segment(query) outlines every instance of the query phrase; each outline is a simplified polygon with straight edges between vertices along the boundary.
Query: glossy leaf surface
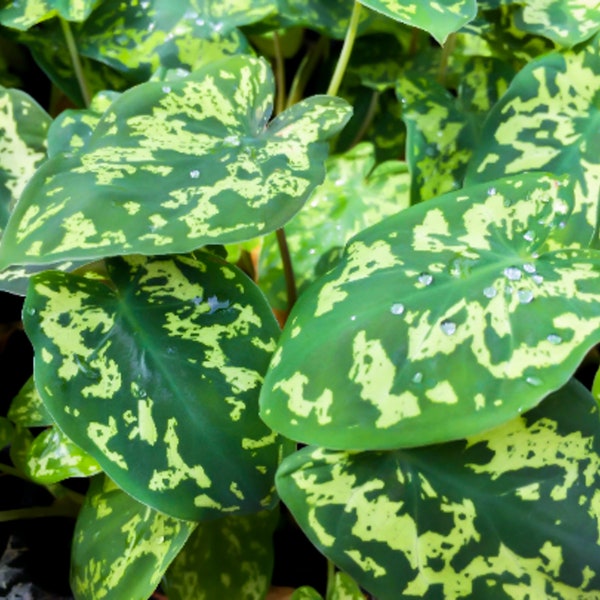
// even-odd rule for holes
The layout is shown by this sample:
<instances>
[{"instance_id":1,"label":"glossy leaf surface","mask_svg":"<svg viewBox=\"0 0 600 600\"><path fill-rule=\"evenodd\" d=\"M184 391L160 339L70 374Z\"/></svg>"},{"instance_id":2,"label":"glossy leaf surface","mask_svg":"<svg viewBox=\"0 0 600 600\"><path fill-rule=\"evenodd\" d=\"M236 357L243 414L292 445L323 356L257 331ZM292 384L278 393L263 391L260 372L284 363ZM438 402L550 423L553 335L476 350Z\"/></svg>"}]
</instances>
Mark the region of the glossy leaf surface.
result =
<instances>
[{"instance_id":1,"label":"glossy leaf surface","mask_svg":"<svg viewBox=\"0 0 600 600\"><path fill-rule=\"evenodd\" d=\"M441 0L437 2L420 2L416 0L360 0L362 4L393 19L400 21L412 27L416 27L424 30L431 34L442 45L449 34L459 30L462 26L474 18L477 12L477 4L475 0Z\"/></svg>"},{"instance_id":2,"label":"glossy leaf surface","mask_svg":"<svg viewBox=\"0 0 600 600\"><path fill-rule=\"evenodd\" d=\"M525 171L544 170L559 174L568 173L575 179L576 199L588 203L590 236L597 230L599 209L597 200L600 188L600 157L597 134L600 102L600 36L574 51L548 54L528 64L513 80L508 90L489 115L484 128L481 142L471 161L467 175L467 182L478 182Z\"/></svg>"},{"instance_id":3,"label":"glossy leaf surface","mask_svg":"<svg viewBox=\"0 0 600 600\"><path fill-rule=\"evenodd\" d=\"M444 445L401 451L353 453L328 451L310 446L285 459L280 468L276 482L281 496L313 543L379 600L404 598L487 599L544 598L593 600L600 590L598 531L599 509L600 425L597 405L580 383L572 382L543 402L539 407L483 435Z\"/></svg>"},{"instance_id":4,"label":"glossy leaf surface","mask_svg":"<svg viewBox=\"0 0 600 600\"><path fill-rule=\"evenodd\" d=\"M10 420L23 427L45 427L53 424L52 417L45 407L38 393L32 375L12 401L7 415Z\"/></svg>"},{"instance_id":5,"label":"glossy leaf surface","mask_svg":"<svg viewBox=\"0 0 600 600\"><path fill-rule=\"evenodd\" d=\"M265 61L238 57L213 64L184 80L164 84L149 81L124 93L103 116L94 133L78 155L55 155L34 175L13 215L2 241L2 264L47 263L63 258L94 258L119 254L188 252L207 243L232 243L265 234L281 226L299 210L316 185L322 181L327 147L325 140L339 130L349 117L350 108L343 100L325 96L308 98L285 111L266 127L271 110L274 81Z\"/></svg>"},{"instance_id":6,"label":"glossy leaf surface","mask_svg":"<svg viewBox=\"0 0 600 600\"><path fill-rule=\"evenodd\" d=\"M107 598L126 598L130 600L146 600L153 592L169 564L181 549L197 524L176 519L156 511L137 502L117 487L107 477L99 476L93 479L84 504L78 516L73 542L71 566L71 586L76 600L83 600Z\"/></svg>"},{"instance_id":7,"label":"glossy leaf surface","mask_svg":"<svg viewBox=\"0 0 600 600\"><path fill-rule=\"evenodd\" d=\"M600 340L600 255L577 240L586 217L573 202L567 181L534 174L468 188L407 209L362 232L349 242L342 260L301 297L289 318L262 389L261 410L263 418L274 429L295 440L337 449L386 449L427 444L465 437L493 427L536 405L548 393L566 383L587 351Z\"/></svg>"},{"instance_id":8,"label":"glossy leaf surface","mask_svg":"<svg viewBox=\"0 0 600 600\"><path fill-rule=\"evenodd\" d=\"M212 521L200 523L182 550L177 556L167 571L163 585L170 600L210 600L220 598L235 598L241 600L263 600L269 588L273 563L272 535L277 522L278 511L263 512L251 515L226 517Z\"/></svg>"},{"instance_id":9,"label":"glossy leaf surface","mask_svg":"<svg viewBox=\"0 0 600 600\"><path fill-rule=\"evenodd\" d=\"M59 427L77 444L95 458L112 479L139 500L178 518L201 519L226 513L253 512L273 505L273 474L282 454L281 442L257 416L258 390L275 344L279 328L261 293L242 272L207 253L196 259L183 257L148 259L140 256L107 261L107 283L59 272L47 272L33 278L24 309L24 325L35 350L34 372L39 393Z\"/></svg>"},{"instance_id":10,"label":"glossy leaf surface","mask_svg":"<svg viewBox=\"0 0 600 600\"><path fill-rule=\"evenodd\" d=\"M14 2L2 3L8 5L0 9L0 23L8 27L22 30L26 30L41 22L56 16L59 16L68 21L84 21L100 0L22 0Z\"/></svg>"}]
</instances>

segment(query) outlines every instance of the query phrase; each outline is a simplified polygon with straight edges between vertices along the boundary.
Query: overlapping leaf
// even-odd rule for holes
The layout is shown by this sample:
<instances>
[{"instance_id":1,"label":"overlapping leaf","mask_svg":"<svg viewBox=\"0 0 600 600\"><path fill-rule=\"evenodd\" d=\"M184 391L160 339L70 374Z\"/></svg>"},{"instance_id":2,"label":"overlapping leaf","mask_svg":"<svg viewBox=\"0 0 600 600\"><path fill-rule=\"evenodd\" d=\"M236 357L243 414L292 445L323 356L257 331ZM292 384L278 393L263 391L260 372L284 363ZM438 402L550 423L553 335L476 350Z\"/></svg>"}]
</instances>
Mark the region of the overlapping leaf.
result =
<instances>
[{"instance_id":1,"label":"overlapping leaf","mask_svg":"<svg viewBox=\"0 0 600 600\"><path fill-rule=\"evenodd\" d=\"M79 48L83 55L105 63L140 82L146 80L160 66L173 68L179 66L196 68L202 64L207 64L225 56L251 52L248 43L237 28L262 19L276 9L272 0L227 0L223 2L201 2L197 0L184 0L176 2L168 2L164 0L147 0L137 3L128 3L117 0L105 0L99 8L86 22L79 33Z\"/></svg>"},{"instance_id":2,"label":"overlapping leaf","mask_svg":"<svg viewBox=\"0 0 600 600\"><path fill-rule=\"evenodd\" d=\"M43 21L59 16L66 20L80 22L86 19L100 0L23 0L15 2L2 3L7 5L0 9L0 23L8 27L22 30L26 30Z\"/></svg>"},{"instance_id":3,"label":"overlapping leaf","mask_svg":"<svg viewBox=\"0 0 600 600\"><path fill-rule=\"evenodd\" d=\"M389 161L375 167L375 149L371 143L362 143L347 153L329 158L326 165L327 173L325 181L312 195L307 205L286 227L286 235L296 277L296 284L300 292L319 274L319 270L326 270L341 254L343 247L351 236L408 206L408 187L409 177L405 163L398 161ZM285 285L276 237L272 235L265 238L260 257L259 272L259 283L271 301L271 305L281 309L286 308Z\"/></svg>"},{"instance_id":4,"label":"overlapping leaf","mask_svg":"<svg viewBox=\"0 0 600 600\"><path fill-rule=\"evenodd\" d=\"M33 377L30 377L11 403L7 416L13 422L23 427L45 427L53 424L52 418L45 407L35 387Z\"/></svg>"},{"instance_id":5,"label":"overlapping leaf","mask_svg":"<svg viewBox=\"0 0 600 600\"><path fill-rule=\"evenodd\" d=\"M0 449L2 449L9 445L12 441L14 437L15 432L14 427L10 420L5 417L0 417Z\"/></svg>"},{"instance_id":6,"label":"overlapping leaf","mask_svg":"<svg viewBox=\"0 0 600 600\"><path fill-rule=\"evenodd\" d=\"M307 447L283 461L276 482L280 495L312 542L327 556L354 577L367 590L381 600L402 598L449 599L579 598L593 600L600 589L598 530L600 519L598 496L600 457L600 425L596 403L581 385L573 381L547 399L537 408L485 434L445 445L401 451L350 453Z\"/></svg>"},{"instance_id":7,"label":"overlapping leaf","mask_svg":"<svg viewBox=\"0 0 600 600\"><path fill-rule=\"evenodd\" d=\"M600 190L600 157L597 132L600 115L598 108L600 100L600 36L574 51L546 55L530 63L514 78L507 92L490 114L483 131L482 140L469 165L467 181L480 182L515 173L534 170L547 170L558 174L567 173L574 177L576 200L588 207L588 222L585 227L592 237L596 231L599 212L598 201Z\"/></svg>"},{"instance_id":8,"label":"overlapping leaf","mask_svg":"<svg viewBox=\"0 0 600 600\"><path fill-rule=\"evenodd\" d=\"M530 0L526 2L517 2L521 5L515 15L515 25L523 30L546 37L563 46L571 47L588 39L600 30L600 22L598 18L598 12L600 8L600 2L583 2L579 0Z\"/></svg>"},{"instance_id":9,"label":"overlapping leaf","mask_svg":"<svg viewBox=\"0 0 600 600\"><path fill-rule=\"evenodd\" d=\"M258 390L275 344L279 328L260 291L243 273L207 253L199 253L199 259L184 258L147 259L140 256L107 261L108 283L59 272L48 272L33 277L24 310L24 325L35 350L34 372L39 393L56 423L76 444L93 456L112 479L135 498L173 516L198 520L228 513L247 513L270 507L274 502L273 475L282 454L282 441L257 417Z\"/></svg>"},{"instance_id":10,"label":"overlapping leaf","mask_svg":"<svg viewBox=\"0 0 600 600\"><path fill-rule=\"evenodd\" d=\"M415 0L360 0L362 4L391 18L402 22L410 26L422 29L430 33L442 45L449 34L457 31L465 24L474 18L477 12L477 5L476 0L441 0L437 2L419 2Z\"/></svg>"},{"instance_id":11,"label":"overlapping leaf","mask_svg":"<svg viewBox=\"0 0 600 600\"><path fill-rule=\"evenodd\" d=\"M78 516L73 542L71 573L71 586L76 600L84 600L106 598L125 598L132 600L145 600L153 593L167 567L183 546L195 527L195 523L179 520L156 511L137 502L114 485L107 477L99 476L93 479L84 504Z\"/></svg>"},{"instance_id":12,"label":"overlapping leaf","mask_svg":"<svg viewBox=\"0 0 600 600\"><path fill-rule=\"evenodd\" d=\"M588 350L600 339L600 253L586 248L589 241L586 232L579 238L586 214L573 208L572 191L565 180L533 174L475 186L411 207L352 238L341 261L302 296L290 316L265 380L261 397L262 416L272 428L295 440L340 449L386 449L428 444L464 437L493 427L536 405L543 397L566 382Z\"/></svg>"},{"instance_id":13,"label":"overlapping leaf","mask_svg":"<svg viewBox=\"0 0 600 600\"><path fill-rule=\"evenodd\" d=\"M273 90L272 76L265 61L239 56L213 64L181 81L165 84L150 82L136 87L123 94L102 117L94 133L79 154L54 156L34 176L11 218L0 247L2 264L47 263L63 258L93 258L120 254L189 252L206 243L227 243L244 240L276 229L296 213L324 175L323 161L327 153L326 139L340 129L349 117L350 108L344 101L331 97L312 97L284 112L266 128L271 111Z\"/></svg>"},{"instance_id":14,"label":"overlapping leaf","mask_svg":"<svg viewBox=\"0 0 600 600\"><path fill-rule=\"evenodd\" d=\"M253 515L225 517L214 521L200 523L182 550L177 556L166 573L163 586L170 600L207 600L221 598L235 598L241 600L263 600L269 589L273 564L273 548L272 535L278 519L278 511L262 512Z\"/></svg>"}]
</instances>

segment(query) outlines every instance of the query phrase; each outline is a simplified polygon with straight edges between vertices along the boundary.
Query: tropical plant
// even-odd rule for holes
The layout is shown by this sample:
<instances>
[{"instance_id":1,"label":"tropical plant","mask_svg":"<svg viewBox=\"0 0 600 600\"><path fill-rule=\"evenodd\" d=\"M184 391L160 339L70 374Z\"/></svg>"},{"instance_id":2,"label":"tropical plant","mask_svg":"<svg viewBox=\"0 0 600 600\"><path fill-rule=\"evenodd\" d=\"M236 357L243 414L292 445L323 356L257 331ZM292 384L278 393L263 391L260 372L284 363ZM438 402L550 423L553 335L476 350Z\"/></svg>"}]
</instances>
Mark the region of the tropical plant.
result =
<instances>
[{"instance_id":1,"label":"tropical plant","mask_svg":"<svg viewBox=\"0 0 600 600\"><path fill-rule=\"evenodd\" d=\"M11 453L1 470L46 486L57 498L50 510L76 513L70 586L76 599L145 599L160 585L170 600L267 597L274 560L273 532L286 511L329 562L327 590L301 586L287 594L294 600L365 598L599 598L600 592L600 377L584 386L576 378L583 364L596 371L600 326L599 188L600 30L599 8L569 0L476 0L334 2L329 0L205 2L190 0L93 1L23 0L0 5L4 56L28 51L52 84L50 98L33 100L22 72L0 63L0 194L0 288L24 296L23 327L35 350L34 373L0 421L0 441ZM69 483L91 477L84 499Z\"/></svg>"}]
</instances>

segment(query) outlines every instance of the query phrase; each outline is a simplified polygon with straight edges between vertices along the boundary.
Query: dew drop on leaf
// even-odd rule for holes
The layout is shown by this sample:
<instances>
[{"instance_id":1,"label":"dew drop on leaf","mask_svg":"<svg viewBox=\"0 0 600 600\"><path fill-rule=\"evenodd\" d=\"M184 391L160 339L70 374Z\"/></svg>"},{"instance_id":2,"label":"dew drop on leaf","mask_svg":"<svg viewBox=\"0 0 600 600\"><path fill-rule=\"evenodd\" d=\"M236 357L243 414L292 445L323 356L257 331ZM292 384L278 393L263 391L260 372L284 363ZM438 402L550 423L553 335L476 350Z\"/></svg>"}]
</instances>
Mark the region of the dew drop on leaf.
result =
<instances>
[{"instance_id":1,"label":"dew drop on leaf","mask_svg":"<svg viewBox=\"0 0 600 600\"><path fill-rule=\"evenodd\" d=\"M190 177L194 179L197 179L200 175L200 171L196 169L191 171L190 172Z\"/></svg>"},{"instance_id":2,"label":"dew drop on leaf","mask_svg":"<svg viewBox=\"0 0 600 600\"><path fill-rule=\"evenodd\" d=\"M419 372L418 372L413 376L412 381L415 383L421 383L423 380L423 373Z\"/></svg>"},{"instance_id":3,"label":"dew drop on leaf","mask_svg":"<svg viewBox=\"0 0 600 600\"><path fill-rule=\"evenodd\" d=\"M171 87L169 86L163 86L162 89L163 92L166 93L170 93L171 91Z\"/></svg>"},{"instance_id":4,"label":"dew drop on leaf","mask_svg":"<svg viewBox=\"0 0 600 600\"><path fill-rule=\"evenodd\" d=\"M519 290L517 294L519 302L523 304L527 304L531 302L534 298L534 293L530 290Z\"/></svg>"},{"instance_id":5,"label":"dew drop on leaf","mask_svg":"<svg viewBox=\"0 0 600 600\"><path fill-rule=\"evenodd\" d=\"M555 344L559 344L562 342L562 338L559 335L555 334L549 334L547 337L547 339L550 343Z\"/></svg>"},{"instance_id":6,"label":"dew drop on leaf","mask_svg":"<svg viewBox=\"0 0 600 600\"><path fill-rule=\"evenodd\" d=\"M497 295L497 291L495 287L491 286L484 288L483 292L484 296L485 296L490 299L495 297Z\"/></svg>"},{"instance_id":7,"label":"dew drop on leaf","mask_svg":"<svg viewBox=\"0 0 600 600\"><path fill-rule=\"evenodd\" d=\"M496 189L495 187L491 187L487 189L488 196L492 196L496 194Z\"/></svg>"},{"instance_id":8,"label":"dew drop on leaf","mask_svg":"<svg viewBox=\"0 0 600 600\"><path fill-rule=\"evenodd\" d=\"M527 241L529 242L533 242L535 238L535 235L533 231L529 230L523 234L523 238Z\"/></svg>"},{"instance_id":9,"label":"dew drop on leaf","mask_svg":"<svg viewBox=\"0 0 600 600\"><path fill-rule=\"evenodd\" d=\"M399 303L394 303L391 307L391 313L395 315L401 315L404 311L405 308L403 304Z\"/></svg>"},{"instance_id":10,"label":"dew drop on leaf","mask_svg":"<svg viewBox=\"0 0 600 600\"><path fill-rule=\"evenodd\" d=\"M533 386L539 386L543 383L542 382L539 378L530 376L526 378L526 383Z\"/></svg>"},{"instance_id":11,"label":"dew drop on leaf","mask_svg":"<svg viewBox=\"0 0 600 600\"><path fill-rule=\"evenodd\" d=\"M537 284L540 285L542 282L543 284L543 276L537 274L532 276L532 280Z\"/></svg>"},{"instance_id":12,"label":"dew drop on leaf","mask_svg":"<svg viewBox=\"0 0 600 600\"><path fill-rule=\"evenodd\" d=\"M536 271L536 266L531 263L525 263L523 266L524 271L530 274L535 273Z\"/></svg>"},{"instance_id":13,"label":"dew drop on leaf","mask_svg":"<svg viewBox=\"0 0 600 600\"><path fill-rule=\"evenodd\" d=\"M418 280L421 284L426 285L430 285L433 281L433 277L430 273L423 272L418 276Z\"/></svg>"},{"instance_id":14,"label":"dew drop on leaf","mask_svg":"<svg viewBox=\"0 0 600 600\"><path fill-rule=\"evenodd\" d=\"M443 332L447 335L451 335L455 333L456 329L456 324L453 322L448 320L444 320L440 325L441 328Z\"/></svg>"},{"instance_id":15,"label":"dew drop on leaf","mask_svg":"<svg viewBox=\"0 0 600 600\"><path fill-rule=\"evenodd\" d=\"M522 274L521 270L515 267L507 267L504 271L504 273L507 278L512 281L516 281L520 279L521 279Z\"/></svg>"}]
</instances>

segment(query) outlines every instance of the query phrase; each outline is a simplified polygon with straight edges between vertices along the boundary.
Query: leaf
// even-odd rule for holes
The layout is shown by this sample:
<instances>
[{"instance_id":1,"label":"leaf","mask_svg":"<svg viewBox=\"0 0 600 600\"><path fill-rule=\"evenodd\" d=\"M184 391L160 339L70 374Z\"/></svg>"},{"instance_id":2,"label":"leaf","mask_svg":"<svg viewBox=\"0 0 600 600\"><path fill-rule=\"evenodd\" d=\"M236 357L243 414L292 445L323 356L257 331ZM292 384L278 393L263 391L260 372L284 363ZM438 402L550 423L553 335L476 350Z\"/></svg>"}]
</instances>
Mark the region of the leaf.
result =
<instances>
[{"instance_id":1,"label":"leaf","mask_svg":"<svg viewBox=\"0 0 600 600\"><path fill-rule=\"evenodd\" d=\"M128 3L117 0L105 0L83 26L78 37L80 51L83 55L106 64L139 82L146 81L160 66L193 68L221 59L225 56L252 52L248 43L237 28L260 20L275 10L275 5L272 0L230 0L208 3L197 0L186 0L173 3L162 0L144 0L138 3Z\"/></svg>"},{"instance_id":2,"label":"leaf","mask_svg":"<svg viewBox=\"0 0 600 600\"><path fill-rule=\"evenodd\" d=\"M125 598L133 600L144 600L152 594L169 564L181 549L197 524L167 516L139 503L119 489L107 477L99 476L93 479L85 501L77 520L73 541L71 572L71 586L76 600L87 600L91 598Z\"/></svg>"},{"instance_id":3,"label":"leaf","mask_svg":"<svg viewBox=\"0 0 600 600\"><path fill-rule=\"evenodd\" d=\"M303 586L296 589L292 594L290 600L323 600L323 597L313 588L309 586Z\"/></svg>"},{"instance_id":4,"label":"leaf","mask_svg":"<svg viewBox=\"0 0 600 600\"><path fill-rule=\"evenodd\" d=\"M574 46L590 38L600 30L600 25L598 18L599 2L583 3L579 0L534 0L519 6L515 16L515 24L522 30L546 37L558 44L568 47Z\"/></svg>"},{"instance_id":5,"label":"leaf","mask_svg":"<svg viewBox=\"0 0 600 600\"><path fill-rule=\"evenodd\" d=\"M334 576L331 592L327 597L327 600L364 600L365 597L360 590L356 582L347 574L343 572L336 572Z\"/></svg>"},{"instance_id":6,"label":"leaf","mask_svg":"<svg viewBox=\"0 0 600 600\"><path fill-rule=\"evenodd\" d=\"M14 426L8 418L0 416L0 450L11 444L14 437Z\"/></svg>"},{"instance_id":7,"label":"leaf","mask_svg":"<svg viewBox=\"0 0 600 600\"><path fill-rule=\"evenodd\" d=\"M430 33L442 46L449 34L455 32L474 18L477 12L477 4L475 0L440 0L436 2L424 2L401 0L361 0L361 4L381 13L393 19L414 27L422 29Z\"/></svg>"},{"instance_id":8,"label":"leaf","mask_svg":"<svg viewBox=\"0 0 600 600\"><path fill-rule=\"evenodd\" d=\"M49 427L37 436L33 436L31 432L18 425L11 449L11 458L18 469L34 482L45 485L59 482L72 477L88 477L99 473L101 469L95 460L70 440L55 426Z\"/></svg>"},{"instance_id":9,"label":"leaf","mask_svg":"<svg viewBox=\"0 0 600 600\"><path fill-rule=\"evenodd\" d=\"M597 236L599 214L598 199L600 187L600 156L597 150L597 132L600 113L597 107L598 97L597 89L600 84L600 36L574 51L548 54L532 62L516 75L506 93L490 113L484 128L481 142L470 163L467 174L467 183L481 182L520 172L538 170L560 174L567 173L575 180L575 193L579 202L587 204L588 216L585 228L593 236Z\"/></svg>"},{"instance_id":10,"label":"leaf","mask_svg":"<svg viewBox=\"0 0 600 600\"><path fill-rule=\"evenodd\" d=\"M381 600L404 598L487 599L540 598L597 598L600 581L597 566L600 560L598 540L599 504L600 431L597 406L583 386L573 381L551 396L537 408L485 434L462 441L418 449L359 453L330 451L309 446L285 459L277 475L278 491L300 525L317 548L357 580L364 588Z\"/></svg>"},{"instance_id":11,"label":"leaf","mask_svg":"<svg viewBox=\"0 0 600 600\"><path fill-rule=\"evenodd\" d=\"M157 82L144 83L124 93L102 117L91 138L78 155L52 157L34 176L11 218L1 245L3 264L42 264L62 259L90 259L118 254L189 252L205 244L221 244L241 241L273 231L292 217L323 178L327 146L325 140L341 128L349 116L349 106L338 98L322 96L305 99L280 115L266 128L272 105L273 80L265 61L240 56L211 65L167 86Z\"/></svg>"},{"instance_id":12,"label":"leaf","mask_svg":"<svg viewBox=\"0 0 600 600\"><path fill-rule=\"evenodd\" d=\"M371 143L363 143L346 153L330 157L326 163L326 179L315 191L306 206L286 225L286 237L293 263L298 291L302 292L310 282L314 280L322 263L327 261L328 256L339 256L343 247L350 237L363 229L408 206L408 187L409 177L405 163L390 160L375 167L375 149ZM261 289L267 293L272 306L282 309L286 307L285 281L276 237L273 233L265 238L260 256L259 272Z\"/></svg>"},{"instance_id":13,"label":"leaf","mask_svg":"<svg viewBox=\"0 0 600 600\"><path fill-rule=\"evenodd\" d=\"M566 180L533 174L477 185L409 208L360 233L349 242L341 261L302 296L291 313L261 391L261 416L270 427L292 439L336 449L386 449L423 445L465 437L501 424L540 402L542 398L565 383L579 365L587 350L600 340L600 253L584 248L589 240L578 241L581 223Z\"/></svg>"},{"instance_id":14,"label":"leaf","mask_svg":"<svg viewBox=\"0 0 600 600\"><path fill-rule=\"evenodd\" d=\"M44 427L52 425L53 421L51 415L46 409L41 398L38 393L32 376L27 381L16 396L12 401L8 412L7 417L16 424L22 427Z\"/></svg>"},{"instance_id":15,"label":"leaf","mask_svg":"<svg viewBox=\"0 0 600 600\"><path fill-rule=\"evenodd\" d=\"M46 272L34 277L24 306L23 323L35 350L34 373L38 389L49 412L66 435L93 457L116 483L136 499L175 517L196 520L219 517L226 513L248 513L271 507L274 503L273 476L285 444L260 421L257 412L258 391L278 334L278 326L261 292L242 272L207 253L198 253L198 258L172 257L150 259L138 256L108 260L106 283L60 272Z\"/></svg>"},{"instance_id":16,"label":"leaf","mask_svg":"<svg viewBox=\"0 0 600 600\"><path fill-rule=\"evenodd\" d=\"M84 21L100 0L22 0L14 2L8 2L6 7L0 9L0 23L4 26L21 30L26 30L43 21L59 16L68 21Z\"/></svg>"},{"instance_id":17,"label":"leaf","mask_svg":"<svg viewBox=\"0 0 600 600\"><path fill-rule=\"evenodd\" d=\"M208 522L200 523L182 550L177 556L167 571L163 583L163 587L170 600L210 600L220 598L235 598L241 600L263 600L269 588L273 563L272 534L277 523L278 511L264 512L245 516L231 516Z\"/></svg>"}]
</instances>

